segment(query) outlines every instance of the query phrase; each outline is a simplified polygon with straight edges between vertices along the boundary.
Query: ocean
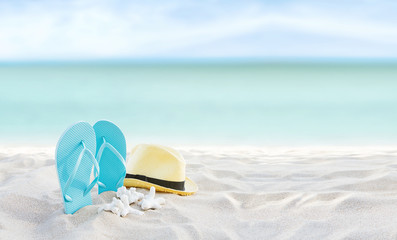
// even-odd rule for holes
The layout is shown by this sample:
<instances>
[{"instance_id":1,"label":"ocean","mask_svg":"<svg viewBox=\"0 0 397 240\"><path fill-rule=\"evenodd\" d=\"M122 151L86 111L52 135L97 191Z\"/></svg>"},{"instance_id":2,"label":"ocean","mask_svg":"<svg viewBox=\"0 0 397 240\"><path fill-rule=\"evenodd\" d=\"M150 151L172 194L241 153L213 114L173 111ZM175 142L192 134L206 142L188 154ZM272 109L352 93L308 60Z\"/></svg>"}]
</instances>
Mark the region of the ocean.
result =
<instances>
[{"instance_id":1,"label":"ocean","mask_svg":"<svg viewBox=\"0 0 397 240\"><path fill-rule=\"evenodd\" d=\"M72 63L20 63L0 64L0 144L55 145L58 138L66 128L76 121L87 121L92 124L101 119L108 119L120 126L127 138L128 144L149 143L187 145L255 145L259 146L292 145L392 145L397 143L397 63L337 62L330 63L298 62L178 62L172 63L152 62L96 62Z\"/></svg>"}]
</instances>

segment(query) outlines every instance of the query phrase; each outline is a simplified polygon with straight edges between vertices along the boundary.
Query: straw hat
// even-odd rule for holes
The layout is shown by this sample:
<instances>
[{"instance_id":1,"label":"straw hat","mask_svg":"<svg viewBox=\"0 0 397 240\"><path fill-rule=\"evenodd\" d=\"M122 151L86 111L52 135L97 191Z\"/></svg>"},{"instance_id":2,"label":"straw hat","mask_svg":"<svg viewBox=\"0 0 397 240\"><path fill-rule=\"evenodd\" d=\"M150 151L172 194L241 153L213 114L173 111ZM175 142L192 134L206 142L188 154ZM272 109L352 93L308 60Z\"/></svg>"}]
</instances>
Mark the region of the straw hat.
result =
<instances>
[{"instance_id":1,"label":"straw hat","mask_svg":"<svg viewBox=\"0 0 397 240\"><path fill-rule=\"evenodd\" d=\"M132 150L130 158L128 160L126 169L127 173L124 182L124 186L129 187L137 187L150 189L153 185L157 191L173 193L181 195L190 195L196 192L198 189L197 185L191 180L185 176L185 161L182 155L174 149L168 147L157 145L142 144L138 145Z\"/></svg>"}]
</instances>

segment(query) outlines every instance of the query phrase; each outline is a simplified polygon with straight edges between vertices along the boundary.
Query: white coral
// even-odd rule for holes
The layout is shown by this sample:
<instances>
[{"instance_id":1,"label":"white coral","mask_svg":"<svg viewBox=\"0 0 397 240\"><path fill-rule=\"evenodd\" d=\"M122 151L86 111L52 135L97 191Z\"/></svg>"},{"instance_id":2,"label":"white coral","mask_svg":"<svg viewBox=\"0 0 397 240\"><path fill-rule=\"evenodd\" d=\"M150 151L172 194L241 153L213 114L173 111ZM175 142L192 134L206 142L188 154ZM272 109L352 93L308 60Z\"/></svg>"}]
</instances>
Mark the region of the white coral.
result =
<instances>
[{"instance_id":1,"label":"white coral","mask_svg":"<svg viewBox=\"0 0 397 240\"><path fill-rule=\"evenodd\" d=\"M123 217L130 213L133 214L137 215L141 215L145 214L141 211L131 208L129 204L129 200L127 195L124 195L120 197L122 204L123 202L124 208L121 213L122 218Z\"/></svg>"},{"instance_id":2,"label":"white coral","mask_svg":"<svg viewBox=\"0 0 397 240\"><path fill-rule=\"evenodd\" d=\"M138 203L142 210L155 209L160 209L162 204L165 204L165 199L160 197L161 198L155 198L155 188L152 186L148 195L144 196L144 197L141 202Z\"/></svg>"},{"instance_id":3,"label":"white coral","mask_svg":"<svg viewBox=\"0 0 397 240\"><path fill-rule=\"evenodd\" d=\"M145 197L142 193L136 192L136 188L131 188L128 190L123 186L117 190L117 195L118 199L114 197L113 198L111 203L105 205L98 209L98 213L104 210L106 211L110 211L119 216L124 217L131 213L137 215L143 215L144 212L131 208L130 204L133 203L138 202L138 206L140 206L142 210L155 209L160 209L161 205L165 203L165 199L160 197L161 198L155 198L155 188L153 187L150 188L150 192ZM139 200L143 200L139 202Z\"/></svg>"},{"instance_id":4,"label":"white coral","mask_svg":"<svg viewBox=\"0 0 397 240\"><path fill-rule=\"evenodd\" d=\"M128 199L129 204L135 203L136 202L142 199L143 199L144 195L142 193L136 192L136 189L132 187L128 190L127 189L125 186L121 186L123 187L118 188L117 193L117 197L121 198L121 196L125 195L129 198Z\"/></svg>"},{"instance_id":5,"label":"white coral","mask_svg":"<svg viewBox=\"0 0 397 240\"><path fill-rule=\"evenodd\" d=\"M110 211L119 216L124 217L130 213L133 214L137 215L141 215L145 214L141 211L134 209L130 207L128 201L129 203L128 196L126 195L122 195L120 199L117 199L114 197L111 203L107 204L106 204L101 208L97 211L99 212L103 210L108 211Z\"/></svg>"}]
</instances>

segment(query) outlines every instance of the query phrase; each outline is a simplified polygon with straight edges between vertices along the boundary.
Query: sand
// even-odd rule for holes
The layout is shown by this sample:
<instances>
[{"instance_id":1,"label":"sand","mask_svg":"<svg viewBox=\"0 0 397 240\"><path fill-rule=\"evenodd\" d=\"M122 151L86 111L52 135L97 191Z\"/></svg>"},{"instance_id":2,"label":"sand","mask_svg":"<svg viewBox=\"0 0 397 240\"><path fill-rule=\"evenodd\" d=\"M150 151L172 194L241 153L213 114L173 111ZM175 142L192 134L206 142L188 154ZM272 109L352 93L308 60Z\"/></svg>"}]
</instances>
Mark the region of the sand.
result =
<instances>
[{"instance_id":1,"label":"sand","mask_svg":"<svg viewBox=\"0 0 397 240\"><path fill-rule=\"evenodd\" d=\"M96 213L101 204L110 202L115 193L109 191L98 196L96 187L92 191L94 205L82 208L73 215L63 214L63 206L54 161L54 148L1 147L0 152L0 239L216 239L397 239L397 147L351 147L279 148L231 147L227 148L203 147L179 147L187 162L187 175L198 184L199 190L195 195L183 197L171 194L157 194L167 200L162 209L146 211L144 216L129 215L123 219L109 212ZM138 189L138 191L147 194L148 190Z\"/></svg>"}]
</instances>

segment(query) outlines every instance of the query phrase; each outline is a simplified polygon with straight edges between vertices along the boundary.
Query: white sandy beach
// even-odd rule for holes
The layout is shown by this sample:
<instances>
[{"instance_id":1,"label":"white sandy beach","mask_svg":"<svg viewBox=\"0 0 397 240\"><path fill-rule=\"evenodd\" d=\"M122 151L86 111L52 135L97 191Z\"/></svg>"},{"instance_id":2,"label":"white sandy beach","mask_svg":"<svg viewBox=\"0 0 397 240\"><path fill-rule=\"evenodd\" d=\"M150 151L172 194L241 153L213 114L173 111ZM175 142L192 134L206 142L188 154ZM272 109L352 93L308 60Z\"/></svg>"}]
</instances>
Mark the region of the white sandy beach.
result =
<instances>
[{"instance_id":1,"label":"white sandy beach","mask_svg":"<svg viewBox=\"0 0 397 240\"><path fill-rule=\"evenodd\" d=\"M73 215L63 214L63 205L55 165L53 148L4 148L0 149L0 239L216 239L397 239L397 148L389 147L378 148L364 147L266 148L241 147L237 148L189 147L178 148L187 160L187 175L198 184L199 190L195 195L183 197L171 194L157 194L166 199L166 203L161 210L149 210L142 216L131 215L121 218L109 212L96 213L100 205L110 202L115 193L107 192L98 196L96 187L92 191L94 205L82 208ZM146 194L148 190L138 189Z\"/></svg>"}]
</instances>

